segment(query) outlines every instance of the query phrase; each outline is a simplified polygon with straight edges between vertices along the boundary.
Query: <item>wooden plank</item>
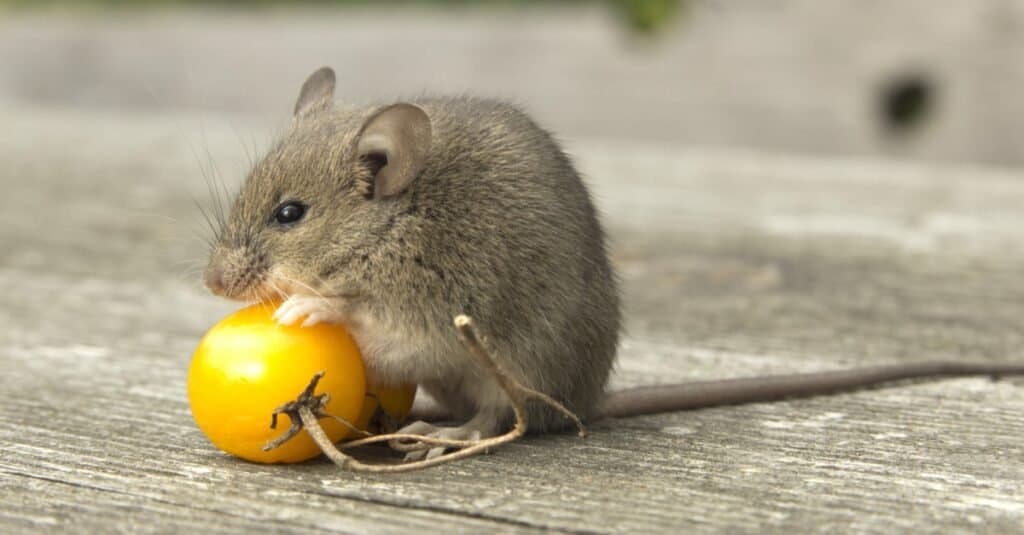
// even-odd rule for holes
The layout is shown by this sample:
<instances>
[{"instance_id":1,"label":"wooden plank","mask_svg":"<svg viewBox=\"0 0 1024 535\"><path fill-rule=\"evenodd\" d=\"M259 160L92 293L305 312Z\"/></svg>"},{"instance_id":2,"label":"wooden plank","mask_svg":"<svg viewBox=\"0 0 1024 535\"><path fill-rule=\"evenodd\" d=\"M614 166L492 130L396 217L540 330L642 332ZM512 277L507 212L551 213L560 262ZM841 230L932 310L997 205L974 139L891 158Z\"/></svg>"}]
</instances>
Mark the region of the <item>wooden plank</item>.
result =
<instances>
[{"instance_id":1,"label":"wooden plank","mask_svg":"<svg viewBox=\"0 0 1024 535\"><path fill-rule=\"evenodd\" d=\"M415 474L357 477L322 461L296 466L258 466L213 451L191 422L183 392L190 351L204 330L233 307L204 294L188 261L202 261L203 245L190 236L197 217L189 195L205 189L190 146L209 151L225 176L239 177L247 159L230 124L205 119L205 135L189 138L191 117L123 116L0 108L0 120L13 135L0 136L0 182L7 193L0 232L0 294L5 295L0 320L0 532L53 530L360 532L453 531L669 532L675 530L748 532L845 530L879 534L905 530L1019 532L1024 526L1024 391L1017 382L971 378L910 385L808 400L734 407L603 422L585 442L568 435L531 438L488 456ZM1024 232L1020 227L1024 187L1013 173L989 169L944 169L868 161L818 160L743 152L680 151L578 142L572 149L593 183L612 230L616 261L623 274L629 320L615 385L824 369L918 358L1020 359L1024 302Z\"/></svg>"}]
</instances>

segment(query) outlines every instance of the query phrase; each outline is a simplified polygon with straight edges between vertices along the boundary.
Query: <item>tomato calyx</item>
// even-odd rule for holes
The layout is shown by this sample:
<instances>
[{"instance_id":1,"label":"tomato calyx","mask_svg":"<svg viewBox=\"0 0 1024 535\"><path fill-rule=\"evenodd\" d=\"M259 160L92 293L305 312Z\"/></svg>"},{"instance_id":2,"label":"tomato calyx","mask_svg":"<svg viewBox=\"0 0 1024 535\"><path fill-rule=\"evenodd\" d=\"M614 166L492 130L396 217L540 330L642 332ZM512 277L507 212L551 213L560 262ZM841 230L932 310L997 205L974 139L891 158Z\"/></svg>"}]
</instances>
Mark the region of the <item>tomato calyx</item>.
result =
<instances>
[{"instance_id":1,"label":"tomato calyx","mask_svg":"<svg viewBox=\"0 0 1024 535\"><path fill-rule=\"evenodd\" d=\"M306 387L297 398L281 405L272 412L270 428L276 429L279 414L284 414L288 416L291 422L290 428L278 437L268 442L262 447L263 452L270 451L280 446L292 438L302 430L304 426L300 414L302 409L307 409L317 418L333 418L349 428L353 432L365 436L370 435L365 431L361 430L343 418L329 414L324 410L330 399L330 394L314 394L318 383L325 373L324 371L317 371Z\"/></svg>"}]
</instances>

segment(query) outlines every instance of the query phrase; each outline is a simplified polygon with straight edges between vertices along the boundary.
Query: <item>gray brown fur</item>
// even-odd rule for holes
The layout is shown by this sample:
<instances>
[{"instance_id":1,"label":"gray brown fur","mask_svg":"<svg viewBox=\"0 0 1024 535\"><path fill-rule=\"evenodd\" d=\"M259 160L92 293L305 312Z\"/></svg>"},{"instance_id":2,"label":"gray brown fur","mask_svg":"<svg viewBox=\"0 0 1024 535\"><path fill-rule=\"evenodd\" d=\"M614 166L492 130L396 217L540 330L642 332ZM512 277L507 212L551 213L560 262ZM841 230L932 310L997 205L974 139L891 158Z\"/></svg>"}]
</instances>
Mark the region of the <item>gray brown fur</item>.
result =
<instances>
[{"instance_id":1,"label":"gray brown fur","mask_svg":"<svg viewBox=\"0 0 1024 535\"><path fill-rule=\"evenodd\" d=\"M273 268L325 294L344 295L363 312L384 319L420 349L403 364L367 362L379 382L416 381L459 418L471 418L479 407L470 384L481 381L452 327L451 319L462 312L475 318L501 366L527 385L555 397L584 418L591 416L603 394L614 359L622 319L616 279L607 257L604 234L587 189L572 164L553 138L516 107L496 100L462 98L419 98L409 101L427 113L432 131L431 148L422 170L402 194L386 199L372 199L373 170L355 154L360 128L381 106L351 109L331 107L298 116L292 128L254 168L239 193L210 260L223 277L258 289ZM274 208L286 199L300 199L311 205L304 221L286 230L269 225ZM565 419L538 405L530 408L531 431L543 431L565 426ZM252 299L264 297L235 289L237 297ZM512 413L504 409L498 425L506 424Z\"/></svg>"}]
</instances>

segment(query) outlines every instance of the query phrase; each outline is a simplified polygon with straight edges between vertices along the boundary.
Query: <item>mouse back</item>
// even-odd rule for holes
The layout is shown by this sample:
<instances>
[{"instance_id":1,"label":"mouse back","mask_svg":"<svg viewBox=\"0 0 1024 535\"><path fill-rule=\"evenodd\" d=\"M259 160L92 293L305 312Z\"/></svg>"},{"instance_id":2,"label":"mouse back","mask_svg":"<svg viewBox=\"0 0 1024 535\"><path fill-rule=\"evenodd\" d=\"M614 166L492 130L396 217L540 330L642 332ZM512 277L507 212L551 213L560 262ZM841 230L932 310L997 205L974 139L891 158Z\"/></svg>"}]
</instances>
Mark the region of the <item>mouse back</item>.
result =
<instances>
[{"instance_id":1,"label":"mouse back","mask_svg":"<svg viewBox=\"0 0 1024 535\"><path fill-rule=\"evenodd\" d=\"M334 72L321 69L305 82L296 103L294 124L249 173L213 251L205 279L215 293L246 300L305 293L345 297L361 305L352 323L371 368L382 376L418 382L453 405L472 408L496 394L477 384L450 321L463 312L473 317L502 366L530 387L551 395L582 416L591 414L601 397L613 363L621 322L617 282L606 252L605 235L586 185L555 139L517 107L498 100L469 97L424 97L391 104L352 108L333 104ZM564 426L564 418L538 406L530 428L540 430Z\"/></svg>"}]
</instances>

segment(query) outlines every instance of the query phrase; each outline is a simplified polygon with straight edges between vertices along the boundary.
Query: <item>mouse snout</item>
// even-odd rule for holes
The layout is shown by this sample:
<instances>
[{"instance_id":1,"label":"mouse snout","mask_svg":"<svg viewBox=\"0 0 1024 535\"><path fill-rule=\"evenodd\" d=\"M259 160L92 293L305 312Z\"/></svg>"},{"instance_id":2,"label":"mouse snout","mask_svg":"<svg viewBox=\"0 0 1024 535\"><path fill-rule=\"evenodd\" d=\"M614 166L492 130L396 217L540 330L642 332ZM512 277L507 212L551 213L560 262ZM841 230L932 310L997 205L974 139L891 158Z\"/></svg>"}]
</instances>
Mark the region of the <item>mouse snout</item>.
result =
<instances>
[{"instance_id":1,"label":"mouse snout","mask_svg":"<svg viewBox=\"0 0 1024 535\"><path fill-rule=\"evenodd\" d=\"M265 288L267 267L264 256L258 256L246 249L217 249L213 253L203 275L203 281L205 285L213 294L233 300L247 300L254 299L261 300L266 292Z\"/></svg>"},{"instance_id":2,"label":"mouse snout","mask_svg":"<svg viewBox=\"0 0 1024 535\"><path fill-rule=\"evenodd\" d=\"M225 272L222 266L215 263L211 263L204 272L203 277L203 281L206 287L214 294L220 296L226 296L226 285Z\"/></svg>"}]
</instances>

